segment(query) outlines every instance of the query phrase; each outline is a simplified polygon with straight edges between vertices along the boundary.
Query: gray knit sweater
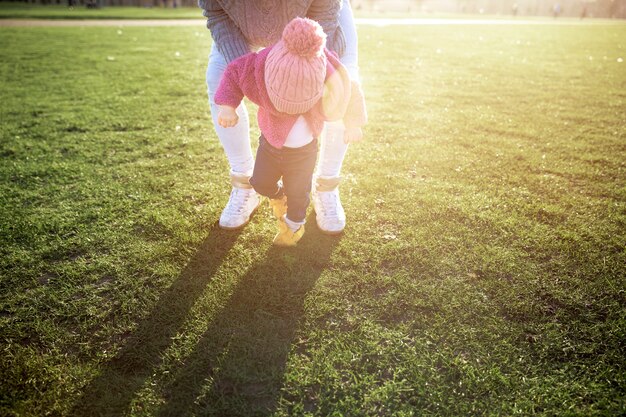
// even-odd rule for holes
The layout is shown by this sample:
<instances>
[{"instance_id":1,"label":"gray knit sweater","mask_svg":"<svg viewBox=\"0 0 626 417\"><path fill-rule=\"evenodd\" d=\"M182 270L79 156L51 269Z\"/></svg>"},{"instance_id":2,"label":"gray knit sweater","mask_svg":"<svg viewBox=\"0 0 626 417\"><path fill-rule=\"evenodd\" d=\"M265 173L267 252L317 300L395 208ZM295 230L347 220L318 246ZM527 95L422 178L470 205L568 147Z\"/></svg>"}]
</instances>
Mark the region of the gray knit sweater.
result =
<instances>
[{"instance_id":1,"label":"gray knit sweater","mask_svg":"<svg viewBox=\"0 0 626 417\"><path fill-rule=\"evenodd\" d=\"M327 47L342 56L345 49L345 38L338 23L339 12L341 7L341 0L199 0L198 4L203 10L203 14L207 19L207 26L218 49L225 58L229 62L255 49L268 46L277 42L280 38L284 27L295 17L307 17L320 23L327 35Z\"/></svg>"}]
</instances>

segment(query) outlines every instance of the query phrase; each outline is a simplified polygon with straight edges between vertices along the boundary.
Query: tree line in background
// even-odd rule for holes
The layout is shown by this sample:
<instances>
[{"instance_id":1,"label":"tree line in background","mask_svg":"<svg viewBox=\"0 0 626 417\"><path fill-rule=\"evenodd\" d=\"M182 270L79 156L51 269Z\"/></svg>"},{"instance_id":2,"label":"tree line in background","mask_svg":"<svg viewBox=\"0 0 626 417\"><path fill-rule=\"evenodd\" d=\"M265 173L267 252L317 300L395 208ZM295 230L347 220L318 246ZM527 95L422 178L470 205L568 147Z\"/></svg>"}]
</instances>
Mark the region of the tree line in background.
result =
<instances>
[{"instance_id":1,"label":"tree line in background","mask_svg":"<svg viewBox=\"0 0 626 417\"><path fill-rule=\"evenodd\" d=\"M380 13L391 12L405 12L491 14L521 16L567 16L571 17L626 18L626 0L350 0L354 9ZM18 1L32 4L100 7L116 6L159 7L173 8L180 7L197 7L197 0L25 0Z\"/></svg>"}]
</instances>

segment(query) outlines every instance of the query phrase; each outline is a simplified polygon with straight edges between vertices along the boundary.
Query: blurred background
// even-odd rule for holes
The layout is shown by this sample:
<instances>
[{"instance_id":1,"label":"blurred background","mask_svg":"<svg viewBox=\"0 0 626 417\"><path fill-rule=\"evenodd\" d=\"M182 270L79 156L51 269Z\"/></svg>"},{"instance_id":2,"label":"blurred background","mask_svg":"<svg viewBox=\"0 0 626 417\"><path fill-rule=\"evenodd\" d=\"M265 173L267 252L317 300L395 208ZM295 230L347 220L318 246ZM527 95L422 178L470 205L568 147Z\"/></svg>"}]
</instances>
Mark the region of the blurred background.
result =
<instances>
[{"instance_id":1,"label":"blurred background","mask_svg":"<svg viewBox=\"0 0 626 417\"><path fill-rule=\"evenodd\" d=\"M622 18L626 17L626 0L564 0L560 1L548 0L352 0L353 8L364 10L368 10L380 12L393 11L401 11L435 13L458 13L481 14L540 16L562 16L578 17L585 13L585 17Z\"/></svg>"}]
</instances>

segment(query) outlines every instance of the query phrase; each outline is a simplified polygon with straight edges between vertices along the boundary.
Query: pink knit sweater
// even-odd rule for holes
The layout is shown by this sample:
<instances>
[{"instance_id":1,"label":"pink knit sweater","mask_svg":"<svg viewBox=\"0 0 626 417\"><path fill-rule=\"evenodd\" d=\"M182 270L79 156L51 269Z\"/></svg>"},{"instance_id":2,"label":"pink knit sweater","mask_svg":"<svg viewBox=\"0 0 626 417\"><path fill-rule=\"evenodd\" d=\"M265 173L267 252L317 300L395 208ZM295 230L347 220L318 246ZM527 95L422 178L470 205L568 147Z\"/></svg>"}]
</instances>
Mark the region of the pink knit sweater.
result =
<instances>
[{"instance_id":1,"label":"pink knit sweater","mask_svg":"<svg viewBox=\"0 0 626 417\"><path fill-rule=\"evenodd\" d=\"M277 148L282 148L290 131L300 115L294 115L278 112L273 105L269 97L265 84L265 61L272 47L268 47L257 53L249 53L237 59L229 64L222 78L214 99L216 104L237 108L245 96L260 107L257 114L259 127L264 136L271 145ZM367 120L363 95L359 85L355 82L350 83L347 72L333 52L325 49L327 60L326 81L337 71L347 75L341 78L351 84L342 86L334 104L329 105L327 99L320 99L312 109L303 115L315 137L320 135L324 126L324 122L343 119L345 127L362 127Z\"/></svg>"}]
</instances>

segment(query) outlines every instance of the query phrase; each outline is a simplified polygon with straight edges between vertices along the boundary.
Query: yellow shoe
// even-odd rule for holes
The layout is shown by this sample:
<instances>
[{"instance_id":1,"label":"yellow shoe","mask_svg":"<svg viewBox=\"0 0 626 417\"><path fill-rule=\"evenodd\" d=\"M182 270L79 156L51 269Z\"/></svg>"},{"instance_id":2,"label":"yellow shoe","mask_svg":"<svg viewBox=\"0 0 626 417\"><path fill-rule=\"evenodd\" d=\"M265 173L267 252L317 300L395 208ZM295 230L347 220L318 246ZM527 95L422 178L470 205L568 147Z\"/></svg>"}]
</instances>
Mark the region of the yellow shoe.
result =
<instances>
[{"instance_id":1,"label":"yellow shoe","mask_svg":"<svg viewBox=\"0 0 626 417\"><path fill-rule=\"evenodd\" d=\"M292 231L286 223L284 219L281 217L278 222L278 226L279 230L273 241L274 245L287 247L296 246L297 242L301 239L304 233L305 229L303 224L296 232Z\"/></svg>"},{"instance_id":2,"label":"yellow shoe","mask_svg":"<svg viewBox=\"0 0 626 417\"><path fill-rule=\"evenodd\" d=\"M278 199L269 199L269 203L272 209L273 213L276 218L280 220L286 214L287 210L287 198L288 197L284 196Z\"/></svg>"}]
</instances>

